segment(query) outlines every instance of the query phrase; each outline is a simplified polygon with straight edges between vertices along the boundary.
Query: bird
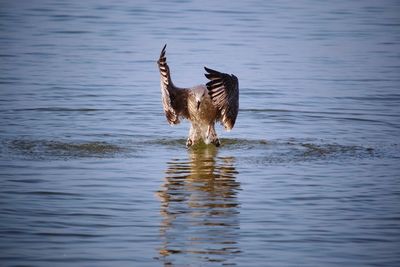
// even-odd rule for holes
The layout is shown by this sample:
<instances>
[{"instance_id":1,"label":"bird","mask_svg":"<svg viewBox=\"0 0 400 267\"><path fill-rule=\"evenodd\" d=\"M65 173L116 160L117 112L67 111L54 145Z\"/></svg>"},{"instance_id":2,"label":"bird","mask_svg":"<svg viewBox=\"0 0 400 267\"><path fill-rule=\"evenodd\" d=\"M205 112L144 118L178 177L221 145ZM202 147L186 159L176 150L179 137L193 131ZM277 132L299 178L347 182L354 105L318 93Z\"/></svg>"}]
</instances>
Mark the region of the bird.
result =
<instances>
[{"instance_id":1,"label":"bird","mask_svg":"<svg viewBox=\"0 0 400 267\"><path fill-rule=\"evenodd\" d=\"M163 109L168 123L172 126L180 123L181 118L191 121L191 125L188 138L186 142L186 147L191 147L202 142L206 144L212 144L219 148L221 144L215 129L215 123L219 121L228 132L234 127L238 113L239 107L239 85L238 78L234 75L224 73L205 67L205 76L208 80L207 84L202 84L187 88L176 87L172 82L170 70L166 58L166 43L161 51L160 56L157 62L159 67L161 92Z\"/></svg>"}]
</instances>

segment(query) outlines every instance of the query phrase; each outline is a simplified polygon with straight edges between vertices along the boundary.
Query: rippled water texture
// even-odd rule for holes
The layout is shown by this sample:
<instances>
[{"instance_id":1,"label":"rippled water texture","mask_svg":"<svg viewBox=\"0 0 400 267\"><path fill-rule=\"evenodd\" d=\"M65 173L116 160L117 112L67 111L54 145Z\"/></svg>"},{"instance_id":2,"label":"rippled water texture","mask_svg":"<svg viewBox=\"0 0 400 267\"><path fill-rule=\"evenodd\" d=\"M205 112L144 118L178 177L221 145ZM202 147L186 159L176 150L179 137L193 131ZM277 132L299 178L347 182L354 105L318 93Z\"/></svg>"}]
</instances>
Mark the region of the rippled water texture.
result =
<instances>
[{"instance_id":1,"label":"rippled water texture","mask_svg":"<svg viewBox=\"0 0 400 267\"><path fill-rule=\"evenodd\" d=\"M1 1L0 6L0 266L383 266L400 266L400 227L400 4L396 1L235 1ZM184 122L174 127L167 125L162 109L156 60L165 42L173 80L177 86L190 86L206 82L203 72L205 66L238 76L240 85L240 110L234 130L226 133L218 126L222 147L200 145L191 149L184 148L190 124Z\"/></svg>"}]
</instances>

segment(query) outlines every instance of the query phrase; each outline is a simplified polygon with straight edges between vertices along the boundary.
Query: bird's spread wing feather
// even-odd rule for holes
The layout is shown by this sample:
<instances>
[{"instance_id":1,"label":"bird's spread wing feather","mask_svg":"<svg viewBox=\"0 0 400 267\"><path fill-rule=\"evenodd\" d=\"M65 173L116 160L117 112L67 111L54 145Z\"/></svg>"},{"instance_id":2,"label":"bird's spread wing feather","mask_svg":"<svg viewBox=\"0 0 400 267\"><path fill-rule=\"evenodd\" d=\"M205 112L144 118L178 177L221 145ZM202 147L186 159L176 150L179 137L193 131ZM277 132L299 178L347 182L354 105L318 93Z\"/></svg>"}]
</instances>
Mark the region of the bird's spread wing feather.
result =
<instances>
[{"instance_id":1,"label":"bird's spread wing feather","mask_svg":"<svg viewBox=\"0 0 400 267\"><path fill-rule=\"evenodd\" d=\"M157 61L159 68L160 74L161 88L163 108L168 122L172 125L173 124L177 124L180 122L179 117L188 118L187 101L188 94L188 90L175 87L172 82L169 67L166 61L166 55L165 57L166 49L166 44L162 50L158 61Z\"/></svg>"},{"instance_id":2,"label":"bird's spread wing feather","mask_svg":"<svg viewBox=\"0 0 400 267\"><path fill-rule=\"evenodd\" d=\"M238 80L236 76L223 73L204 67L207 72L205 75L210 81L206 85L210 96L214 104L217 108L219 113L219 119L225 128L227 130L231 130L234 126L237 117L239 106L239 91Z\"/></svg>"}]
</instances>

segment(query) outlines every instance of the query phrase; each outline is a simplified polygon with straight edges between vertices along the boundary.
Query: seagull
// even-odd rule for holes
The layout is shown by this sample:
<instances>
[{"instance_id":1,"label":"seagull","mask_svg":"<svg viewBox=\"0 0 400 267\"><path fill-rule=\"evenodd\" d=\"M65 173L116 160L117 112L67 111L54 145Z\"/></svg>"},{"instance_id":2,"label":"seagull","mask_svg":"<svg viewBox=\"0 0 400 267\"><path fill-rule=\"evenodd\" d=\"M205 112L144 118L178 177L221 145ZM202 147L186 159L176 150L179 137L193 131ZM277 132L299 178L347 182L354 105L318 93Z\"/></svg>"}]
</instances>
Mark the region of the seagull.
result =
<instances>
[{"instance_id":1,"label":"seagull","mask_svg":"<svg viewBox=\"0 0 400 267\"><path fill-rule=\"evenodd\" d=\"M205 67L205 76L210 80L204 85L199 85L189 88L179 88L174 85L172 81L169 67L166 61L166 44L163 48L157 61L160 73L162 101L163 107L168 123L171 125L179 124L181 118L188 119L191 123L189 134L186 144L188 148L202 141L206 144L213 144L218 147L220 144L215 128L215 122L219 121L224 126L225 130L230 131L234 126L237 117L239 106L239 91L238 78L232 74L231 75L224 73Z\"/></svg>"}]
</instances>

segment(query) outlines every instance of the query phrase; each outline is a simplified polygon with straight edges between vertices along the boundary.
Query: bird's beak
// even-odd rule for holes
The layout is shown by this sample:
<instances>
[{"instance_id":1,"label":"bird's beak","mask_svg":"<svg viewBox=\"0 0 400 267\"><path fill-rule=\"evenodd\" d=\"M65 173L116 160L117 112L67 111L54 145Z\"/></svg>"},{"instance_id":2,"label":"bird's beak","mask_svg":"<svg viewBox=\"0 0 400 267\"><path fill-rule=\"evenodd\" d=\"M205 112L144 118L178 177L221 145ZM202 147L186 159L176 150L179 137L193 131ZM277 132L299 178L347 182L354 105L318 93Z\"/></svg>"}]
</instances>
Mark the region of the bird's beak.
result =
<instances>
[{"instance_id":1,"label":"bird's beak","mask_svg":"<svg viewBox=\"0 0 400 267\"><path fill-rule=\"evenodd\" d=\"M197 109L198 111L201 103L200 101L197 101Z\"/></svg>"}]
</instances>

